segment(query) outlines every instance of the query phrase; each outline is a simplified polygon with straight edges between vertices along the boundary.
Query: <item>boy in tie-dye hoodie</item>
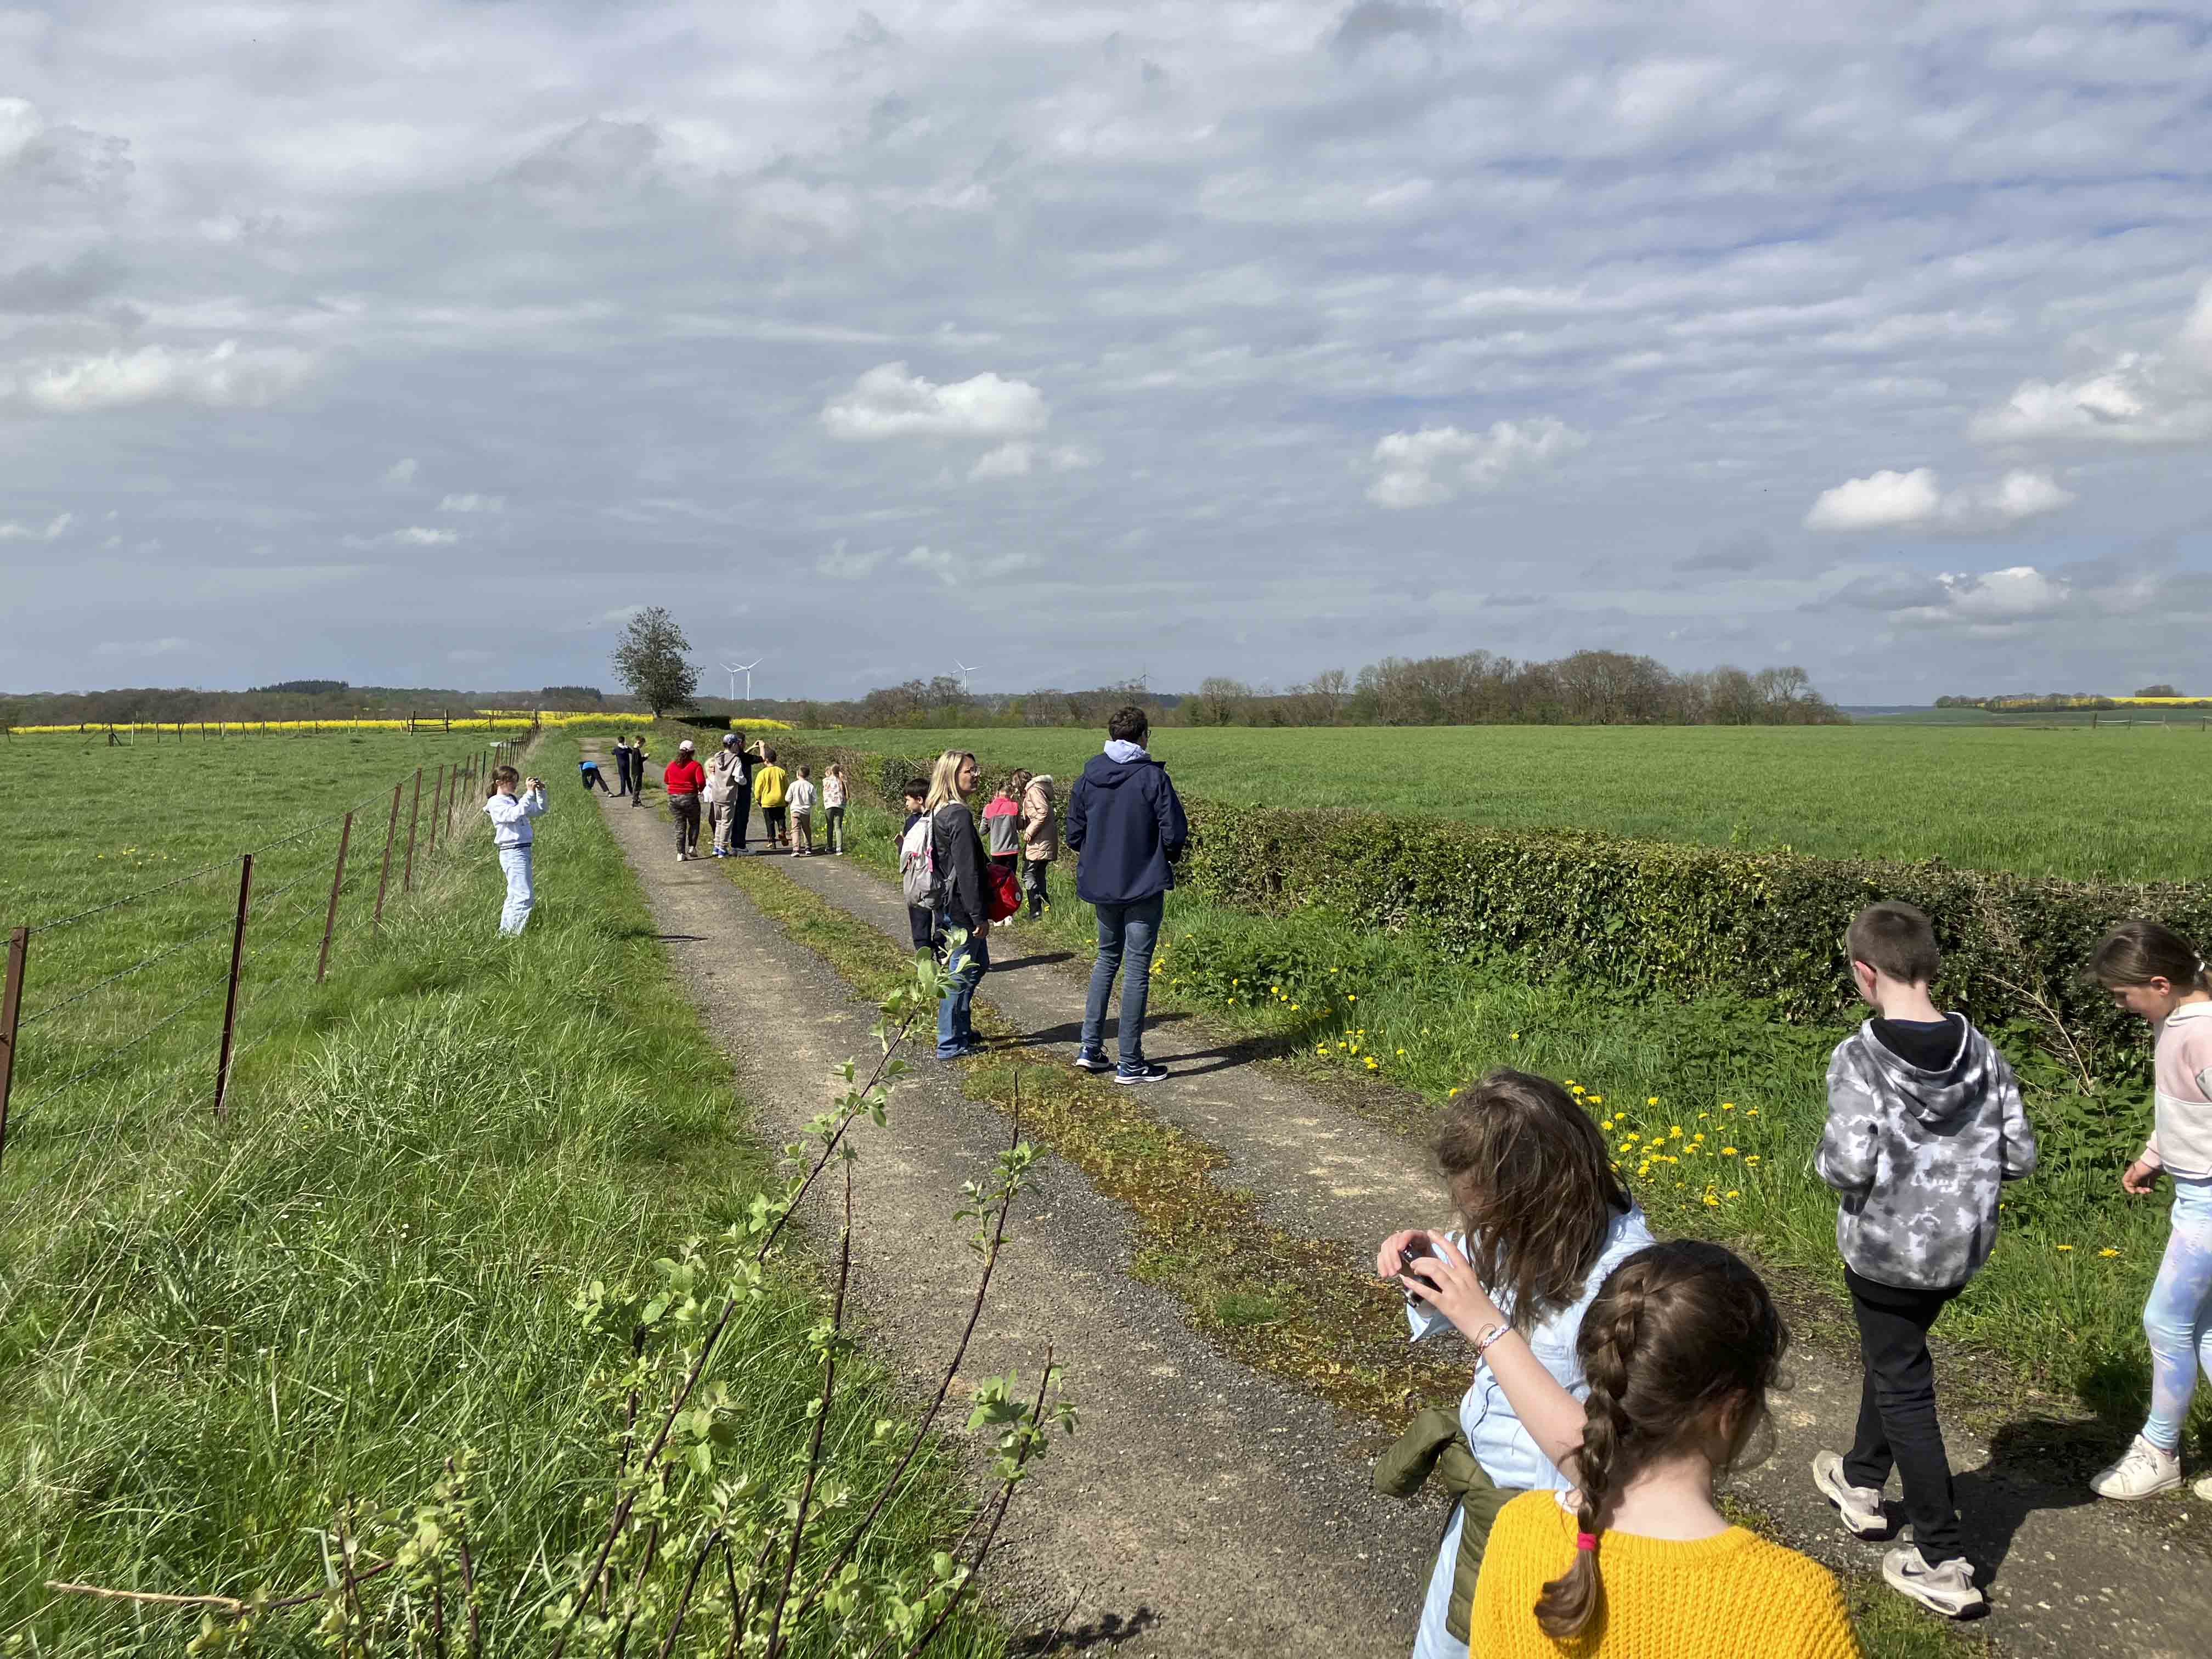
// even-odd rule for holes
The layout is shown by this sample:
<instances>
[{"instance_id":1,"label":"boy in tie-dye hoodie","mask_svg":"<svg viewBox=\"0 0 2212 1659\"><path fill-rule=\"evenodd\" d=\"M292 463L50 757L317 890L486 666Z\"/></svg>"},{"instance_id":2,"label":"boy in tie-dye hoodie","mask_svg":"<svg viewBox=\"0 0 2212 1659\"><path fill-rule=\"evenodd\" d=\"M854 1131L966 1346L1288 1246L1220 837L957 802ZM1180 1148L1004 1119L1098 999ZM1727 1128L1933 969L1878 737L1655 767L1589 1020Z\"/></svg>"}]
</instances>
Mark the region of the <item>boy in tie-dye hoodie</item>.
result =
<instances>
[{"instance_id":1,"label":"boy in tie-dye hoodie","mask_svg":"<svg viewBox=\"0 0 2212 1659\"><path fill-rule=\"evenodd\" d=\"M1962 1014L1940 1012L1929 994L1941 960L1929 918L1911 904L1882 901L1854 917L1846 940L1856 988L1878 1012L1833 1050L1827 1078L1830 1111L1814 1166L1838 1196L1838 1238L1861 1340L1864 1379L1856 1438L1847 1455L1822 1451L1813 1462L1815 1481L1856 1536L1878 1539L1889 1531L1881 1495L1893 1467L1899 1474L1915 1541L1887 1553L1882 1572L1891 1587L1949 1618L1970 1617L1987 1608L1965 1556L1937 1413L1927 1330L1988 1258L1996 1237L2000 1187L2033 1170L2037 1146L2011 1066Z\"/></svg>"}]
</instances>

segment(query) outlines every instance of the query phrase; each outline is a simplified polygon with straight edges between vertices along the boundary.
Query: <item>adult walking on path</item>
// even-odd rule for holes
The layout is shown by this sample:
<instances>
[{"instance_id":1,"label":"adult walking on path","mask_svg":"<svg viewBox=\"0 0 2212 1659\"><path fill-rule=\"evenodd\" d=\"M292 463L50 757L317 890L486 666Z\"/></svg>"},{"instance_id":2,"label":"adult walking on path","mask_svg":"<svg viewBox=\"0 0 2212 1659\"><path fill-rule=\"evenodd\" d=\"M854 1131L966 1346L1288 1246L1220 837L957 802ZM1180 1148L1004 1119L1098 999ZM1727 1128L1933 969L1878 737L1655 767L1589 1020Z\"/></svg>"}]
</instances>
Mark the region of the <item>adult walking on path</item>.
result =
<instances>
[{"instance_id":1,"label":"adult walking on path","mask_svg":"<svg viewBox=\"0 0 2212 1659\"><path fill-rule=\"evenodd\" d=\"M664 781L668 795L670 809L676 823L676 849L678 862L696 858L701 824L701 804L707 781L705 771L696 760L692 741L686 739L679 743L677 758L665 769Z\"/></svg>"},{"instance_id":2,"label":"adult walking on path","mask_svg":"<svg viewBox=\"0 0 2212 1659\"><path fill-rule=\"evenodd\" d=\"M495 769L491 793L483 808L493 825L494 844L507 881L507 892L500 924L500 933L511 937L523 931L533 907L532 851L534 831L531 820L546 811L546 798L542 781L532 775L526 782L512 765L502 765Z\"/></svg>"},{"instance_id":3,"label":"adult walking on path","mask_svg":"<svg viewBox=\"0 0 2212 1659\"><path fill-rule=\"evenodd\" d=\"M1070 794L1065 835L1066 844L1079 855L1077 892L1096 909L1097 947L1075 1066L1093 1073L1109 1069L1103 1050L1103 1024L1116 974L1123 970L1115 1083L1134 1085L1162 1080L1169 1073L1143 1057L1142 1036L1152 955L1164 912L1164 892L1174 885L1173 865L1188 842L1188 820L1164 767L1147 753L1148 717L1139 707L1124 706L1109 718L1104 752L1091 758Z\"/></svg>"},{"instance_id":4,"label":"adult walking on path","mask_svg":"<svg viewBox=\"0 0 2212 1659\"><path fill-rule=\"evenodd\" d=\"M936 763L926 807L930 818L933 861L939 884L937 934L942 938L953 929L965 930L966 937L947 957L949 982L939 1008L938 1058L950 1060L978 1050L972 1027L972 1006L976 988L989 966L988 939L989 929L988 860L969 799L976 787L980 768L974 753L948 749Z\"/></svg>"},{"instance_id":5,"label":"adult walking on path","mask_svg":"<svg viewBox=\"0 0 2212 1659\"><path fill-rule=\"evenodd\" d=\"M705 793L708 819L711 828L711 855L719 859L731 855L731 830L734 815L743 814L747 808L742 792L745 772L737 733L725 733L719 751L707 763Z\"/></svg>"}]
</instances>

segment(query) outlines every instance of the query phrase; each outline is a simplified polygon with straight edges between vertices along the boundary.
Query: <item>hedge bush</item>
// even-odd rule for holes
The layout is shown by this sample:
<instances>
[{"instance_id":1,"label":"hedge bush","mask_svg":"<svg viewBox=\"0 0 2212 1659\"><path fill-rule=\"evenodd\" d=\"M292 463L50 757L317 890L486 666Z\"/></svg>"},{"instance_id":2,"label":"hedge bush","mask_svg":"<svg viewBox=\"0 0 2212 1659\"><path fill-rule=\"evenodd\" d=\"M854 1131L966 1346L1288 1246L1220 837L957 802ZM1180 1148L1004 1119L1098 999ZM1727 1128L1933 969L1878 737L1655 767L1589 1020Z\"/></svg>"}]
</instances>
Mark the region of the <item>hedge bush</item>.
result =
<instances>
[{"instance_id":1,"label":"hedge bush","mask_svg":"<svg viewBox=\"0 0 2212 1659\"><path fill-rule=\"evenodd\" d=\"M2153 915L2191 939L2212 941L2212 887L2197 884L2081 883L1922 863L1845 860L1629 839L1571 829L1534 832L1342 811L1304 811L1185 799L1194 833L1178 879L1211 900L1267 915L1322 908L1366 927L1419 933L1442 951L1468 958L1509 958L1531 977L1580 976L1632 993L1682 997L1717 994L1756 1000L1790 1021L1832 1019L1857 1007L1841 942L1851 915L1875 898L1905 899L1931 915L1945 955L1938 996L2014 1049L2031 1042L2075 1079L2142 1066L2147 1031L2079 973L2094 940L2117 921ZM781 746L817 763L842 761L854 793L896 810L906 780L927 776L934 757L874 755L793 738ZM1006 774L996 766L985 770L987 789Z\"/></svg>"}]
</instances>

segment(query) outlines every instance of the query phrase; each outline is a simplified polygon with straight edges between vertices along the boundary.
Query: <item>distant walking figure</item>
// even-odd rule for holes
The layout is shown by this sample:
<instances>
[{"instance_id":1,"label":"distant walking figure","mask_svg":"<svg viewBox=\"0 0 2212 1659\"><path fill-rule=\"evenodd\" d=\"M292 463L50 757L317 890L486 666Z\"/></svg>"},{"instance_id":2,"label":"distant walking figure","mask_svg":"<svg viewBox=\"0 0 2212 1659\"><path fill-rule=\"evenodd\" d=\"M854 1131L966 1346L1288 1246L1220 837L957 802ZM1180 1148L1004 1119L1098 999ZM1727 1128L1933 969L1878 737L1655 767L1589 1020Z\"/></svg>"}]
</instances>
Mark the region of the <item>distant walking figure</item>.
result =
<instances>
[{"instance_id":1,"label":"distant walking figure","mask_svg":"<svg viewBox=\"0 0 2212 1659\"><path fill-rule=\"evenodd\" d=\"M526 782L512 765L502 765L495 769L491 793L483 808L493 826L494 842L507 884L499 930L502 935L518 935L523 931L534 905L532 871L533 818L547 811L543 783L532 775L520 795L517 791Z\"/></svg>"},{"instance_id":2,"label":"distant walking figure","mask_svg":"<svg viewBox=\"0 0 2212 1659\"><path fill-rule=\"evenodd\" d=\"M1146 1062L1141 1045L1152 959L1167 890L1174 885L1173 860L1180 857L1188 836L1185 814L1164 766L1147 753L1148 716L1132 704L1110 716L1103 753L1092 757L1070 793L1064 840L1079 856L1077 896L1096 908L1097 948L1075 1065L1094 1073L1109 1068L1103 1050L1103 1023L1116 975L1123 970L1115 1082L1130 1085L1166 1078L1166 1068Z\"/></svg>"},{"instance_id":3,"label":"distant walking figure","mask_svg":"<svg viewBox=\"0 0 2212 1659\"><path fill-rule=\"evenodd\" d=\"M665 769L664 781L676 828L676 848L678 862L696 858L701 825L701 803L707 780L705 771L696 760L691 740L679 742L678 757Z\"/></svg>"}]
</instances>

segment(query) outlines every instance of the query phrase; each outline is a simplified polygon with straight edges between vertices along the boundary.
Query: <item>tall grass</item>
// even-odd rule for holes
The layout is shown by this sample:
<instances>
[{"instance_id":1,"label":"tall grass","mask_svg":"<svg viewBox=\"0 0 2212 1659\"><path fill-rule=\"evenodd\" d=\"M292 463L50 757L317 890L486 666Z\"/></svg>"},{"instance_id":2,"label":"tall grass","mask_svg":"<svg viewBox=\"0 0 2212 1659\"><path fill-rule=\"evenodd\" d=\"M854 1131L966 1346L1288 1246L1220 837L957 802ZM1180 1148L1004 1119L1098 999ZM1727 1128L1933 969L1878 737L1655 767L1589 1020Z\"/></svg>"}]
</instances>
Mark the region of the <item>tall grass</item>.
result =
<instances>
[{"instance_id":1,"label":"tall grass","mask_svg":"<svg viewBox=\"0 0 2212 1659\"><path fill-rule=\"evenodd\" d=\"M0 1188L0 1640L22 1635L43 1655L177 1651L181 1616L49 1595L49 1577L144 1589L239 1594L319 1585L331 1517L349 1493L370 1504L410 1500L428 1489L449 1452L480 1450L479 1577L511 1592L484 1614L495 1640L526 1630L588 1524L580 1500L610 1469L609 1422L589 1385L605 1345L568 1307L581 1282L637 1280L647 1259L741 1218L769 1174L721 1060L661 961L653 922L612 840L571 787L542 824L539 911L519 941L495 938L500 881L481 836L418 872L418 890L320 991L301 983L261 1009L267 1042L246 1062L224 1126L184 1101L123 1124L95 1160L73 1156L66 1136L13 1152ZM717 1376L740 1396L736 1463L769 1470L787 1464L819 1384L806 1337L819 1310L812 1283L782 1276L743 1310ZM836 1467L863 1486L887 1456L864 1425L898 1412L884 1377L863 1365L832 1431ZM961 1510L949 1467L933 1453L929 1478L897 1510L885 1548L921 1559ZM573 739L549 738L537 762L551 776L573 770ZM994 1651L997 1638L970 1620L949 1651ZM234 793L234 817L271 805Z\"/></svg>"}]
</instances>

